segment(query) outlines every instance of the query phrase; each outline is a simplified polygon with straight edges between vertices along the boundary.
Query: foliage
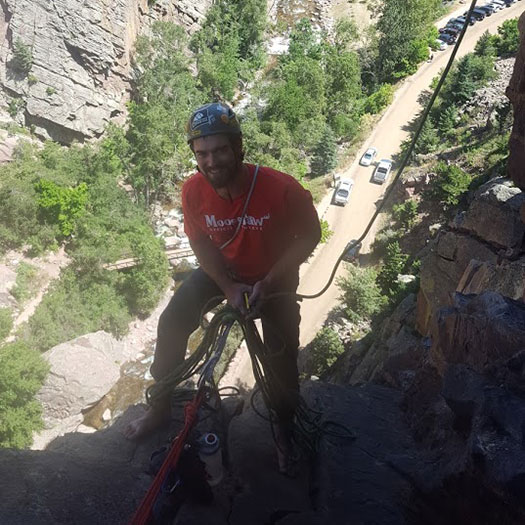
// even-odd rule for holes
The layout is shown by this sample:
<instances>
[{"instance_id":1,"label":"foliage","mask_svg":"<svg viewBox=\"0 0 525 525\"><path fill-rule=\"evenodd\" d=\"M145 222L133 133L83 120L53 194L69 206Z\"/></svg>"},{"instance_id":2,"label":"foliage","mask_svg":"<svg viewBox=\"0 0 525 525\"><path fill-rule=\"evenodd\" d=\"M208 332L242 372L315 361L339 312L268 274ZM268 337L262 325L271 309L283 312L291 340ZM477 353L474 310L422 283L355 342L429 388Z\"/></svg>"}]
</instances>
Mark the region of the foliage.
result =
<instances>
[{"instance_id":1,"label":"foliage","mask_svg":"<svg viewBox=\"0 0 525 525\"><path fill-rule=\"evenodd\" d=\"M394 241L387 245L386 250L386 254L383 262L383 266L377 276L377 281L382 293L390 297L394 296L399 292L400 284L397 279L399 274L402 274L408 260L408 256L402 252L398 242Z\"/></svg>"},{"instance_id":2,"label":"foliage","mask_svg":"<svg viewBox=\"0 0 525 525\"><path fill-rule=\"evenodd\" d=\"M134 189L138 200L147 208L155 200L169 193L174 184L191 166L191 152L187 146L184 128L191 110L202 101L196 87L194 79L189 69L188 59L185 54L186 37L183 29L175 24L157 21L152 28L152 35L148 37L142 36L137 39L135 60L137 64L136 97L129 105L128 128L125 138L121 134L113 132L112 138L117 142L110 146L118 154L128 180Z\"/></svg>"},{"instance_id":3,"label":"foliage","mask_svg":"<svg viewBox=\"0 0 525 525\"><path fill-rule=\"evenodd\" d=\"M41 417L41 407L34 397L41 387L47 374L48 366L42 357L35 351L20 343L12 343L0 347L0 447L25 448L32 444L32 433L43 428Z\"/></svg>"},{"instance_id":4,"label":"foliage","mask_svg":"<svg viewBox=\"0 0 525 525\"><path fill-rule=\"evenodd\" d=\"M25 108L26 104L25 100L21 98L12 98L9 102L7 110L9 115L14 119L15 119L20 112L21 111Z\"/></svg>"},{"instance_id":5,"label":"foliage","mask_svg":"<svg viewBox=\"0 0 525 525\"><path fill-rule=\"evenodd\" d=\"M416 200L411 199L399 204L395 204L393 207L392 212L394 220L405 230L411 229L414 225L417 219L418 213L418 204Z\"/></svg>"},{"instance_id":6,"label":"foliage","mask_svg":"<svg viewBox=\"0 0 525 525\"><path fill-rule=\"evenodd\" d=\"M430 199L439 201L447 208L458 204L460 196L468 190L471 180L471 176L453 164L449 165L441 161L436 165L436 176L429 190L425 193Z\"/></svg>"},{"instance_id":7,"label":"foliage","mask_svg":"<svg viewBox=\"0 0 525 525\"><path fill-rule=\"evenodd\" d=\"M364 110L368 113L372 114L376 114L380 112L392 103L394 92L394 87L390 84L382 84L375 92L368 96L365 103Z\"/></svg>"},{"instance_id":8,"label":"foliage","mask_svg":"<svg viewBox=\"0 0 525 525\"><path fill-rule=\"evenodd\" d=\"M12 310L7 307L0 307L0 341L6 338L10 332L13 326L14 321L13 320Z\"/></svg>"},{"instance_id":9,"label":"foliage","mask_svg":"<svg viewBox=\"0 0 525 525\"><path fill-rule=\"evenodd\" d=\"M398 229L394 229L390 227L386 227L381 230L377 233L375 237L372 245L373 251L375 258L381 258L385 257L387 247L391 242L399 240L401 236L402 232Z\"/></svg>"},{"instance_id":10,"label":"foliage","mask_svg":"<svg viewBox=\"0 0 525 525\"><path fill-rule=\"evenodd\" d=\"M126 333L131 318L124 298L118 291L118 283L120 276L115 272L98 272L96 280L90 272L83 275L75 272L73 268L67 268L63 273L59 281L53 283L27 324L21 328L18 335L29 346L43 352L64 341L70 340L83 334L103 330L107 331L118 337Z\"/></svg>"},{"instance_id":11,"label":"foliage","mask_svg":"<svg viewBox=\"0 0 525 525\"><path fill-rule=\"evenodd\" d=\"M470 100L475 91L496 77L496 73L494 69L494 61L492 56L480 56L470 53L461 58L451 72L448 79L443 88L441 97L446 105L457 104L461 104Z\"/></svg>"},{"instance_id":12,"label":"foliage","mask_svg":"<svg viewBox=\"0 0 525 525\"><path fill-rule=\"evenodd\" d=\"M313 375L321 375L331 367L344 352L344 346L340 339L338 333L329 327L325 327L319 331L311 342L309 360Z\"/></svg>"},{"instance_id":13,"label":"foliage","mask_svg":"<svg viewBox=\"0 0 525 525\"><path fill-rule=\"evenodd\" d=\"M38 283L38 271L36 267L23 261L18 264L16 275L16 283L10 291L11 295L20 303L24 302L36 293L36 287Z\"/></svg>"},{"instance_id":14,"label":"foliage","mask_svg":"<svg viewBox=\"0 0 525 525\"><path fill-rule=\"evenodd\" d=\"M16 71L24 75L27 75L31 69L33 60L31 48L22 41L21 39L17 38L14 43L13 50L13 56L9 63L10 67Z\"/></svg>"},{"instance_id":15,"label":"foliage","mask_svg":"<svg viewBox=\"0 0 525 525\"><path fill-rule=\"evenodd\" d=\"M310 166L311 172L314 176L318 176L326 174L336 167L337 163L337 147L334 133L330 127L326 126L325 130L320 140L314 150Z\"/></svg>"},{"instance_id":16,"label":"foliage","mask_svg":"<svg viewBox=\"0 0 525 525\"><path fill-rule=\"evenodd\" d=\"M520 38L518 24L518 19L514 18L503 22L498 28L498 34L493 37L493 42L499 56L506 57L515 56L519 48Z\"/></svg>"},{"instance_id":17,"label":"foliage","mask_svg":"<svg viewBox=\"0 0 525 525\"><path fill-rule=\"evenodd\" d=\"M42 179L34 185L37 193L37 204L45 221L51 224L58 224L61 235L66 237L72 234L75 228L76 221L85 210L87 203L88 195L87 184L81 183L75 188L71 187L67 188L59 185L50 180Z\"/></svg>"},{"instance_id":18,"label":"foliage","mask_svg":"<svg viewBox=\"0 0 525 525\"><path fill-rule=\"evenodd\" d=\"M324 219L320 219L321 231L321 237L320 242L322 243L326 243L332 236L334 232L330 229L328 222Z\"/></svg>"},{"instance_id":19,"label":"foliage","mask_svg":"<svg viewBox=\"0 0 525 525\"><path fill-rule=\"evenodd\" d=\"M440 142L437 131L433 124L431 119L427 117L427 119L423 125L421 132L416 143L414 147L414 152L417 154L426 154L430 153L436 149Z\"/></svg>"},{"instance_id":20,"label":"foliage","mask_svg":"<svg viewBox=\"0 0 525 525\"><path fill-rule=\"evenodd\" d=\"M456 106L452 104L446 107L440 111L438 119L437 128L440 135L447 138L451 136L455 131L457 125L458 119L458 111Z\"/></svg>"},{"instance_id":21,"label":"foliage","mask_svg":"<svg viewBox=\"0 0 525 525\"><path fill-rule=\"evenodd\" d=\"M380 8L380 16L377 26L379 34L379 76L381 81L390 81L405 77L415 71L419 63L428 57L428 41L431 34L431 27L435 12L441 5L441 0L384 0Z\"/></svg>"},{"instance_id":22,"label":"foliage","mask_svg":"<svg viewBox=\"0 0 525 525\"><path fill-rule=\"evenodd\" d=\"M201 29L194 34L191 40L190 47L196 56L198 71L198 78L202 87L206 90L208 98L219 99L232 99L239 82L239 77L253 78L253 71L263 64L263 35L266 24L266 10L264 5L256 0L238 0L232 1L220 0L213 3L207 13Z\"/></svg>"},{"instance_id":23,"label":"foliage","mask_svg":"<svg viewBox=\"0 0 525 525\"><path fill-rule=\"evenodd\" d=\"M474 54L478 56L485 57L494 57L496 54L496 50L494 38L487 29L483 34L476 43L474 50Z\"/></svg>"},{"instance_id":24,"label":"foliage","mask_svg":"<svg viewBox=\"0 0 525 525\"><path fill-rule=\"evenodd\" d=\"M342 303L345 313L350 321L354 322L371 319L374 315L381 311L387 300L381 292L376 282L377 274L372 268L362 268L352 265L348 265L347 276L338 279L337 282L342 294L339 298Z\"/></svg>"}]
</instances>

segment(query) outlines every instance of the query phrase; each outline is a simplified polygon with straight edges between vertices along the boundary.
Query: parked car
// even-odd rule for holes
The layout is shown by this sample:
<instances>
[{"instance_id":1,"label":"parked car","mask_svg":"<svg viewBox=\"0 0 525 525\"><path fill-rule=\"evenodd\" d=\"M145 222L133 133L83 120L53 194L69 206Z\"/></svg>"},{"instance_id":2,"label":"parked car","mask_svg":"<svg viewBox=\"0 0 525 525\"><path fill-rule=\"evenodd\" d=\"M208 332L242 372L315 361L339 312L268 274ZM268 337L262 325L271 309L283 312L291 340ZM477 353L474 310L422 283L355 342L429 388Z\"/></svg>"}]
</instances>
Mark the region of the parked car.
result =
<instances>
[{"instance_id":1,"label":"parked car","mask_svg":"<svg viewBox=\"0 0 525 525\"><path fill-rule=\"evenodd\" d=\"M475 8L484 12L486 16L491 16L494 12L494 10L489 6L482 6L478 8Z\"/></svg>"},{"instance_id":2,"label":"parked car","mask_svg":"<svg viewBox=\"0 0 525 525\"><path fill-rule=\"evenodd\" d=\"M477 21L479 21L484 20L485 16L486 16L484 12L480 11L475 8L472 12L472 17ZM466 17L468 13L468 11L464 13L465 18Z\"/></svg>"},{"instance_id":3,"label":"parked car","mask_svg":"<svg viewBox=\"0 0 525 525\"><path fill-rule=\"evenodd\" d=\"M465 24L467 20L465 20L467 19L463 16L459 17L455 20L462 24ZM469 25L474 25L476 22L476 20L472 18L469 21Z\"/></svg>"},{"instance_id":4,"label":"parked car","mask_svg":"<svg viewBox=\"0 0 525 525\"><path fill-rule=\"evenodd\" d=\"M359 163L364 166L370 166L377 154L377 149L373 147L369 147L366 151L361 158Z\"/></svg>"},{"instance_id":5,"label":"parked car","mask_svg":"<svg viewBox=\"0 0 525 525\"><path fill-rule=\"evenodd\" d=\"M340 205L344 205L348 202L350 195L354 182L350 179L341 179L338 186L334 196L334 203Z\"/></svg>"},{"instance_id":6,"label":"parked car","mask_svg":"<svg viewBox=\"0 0 525 525\"><path fill-rule=\"evenodd\" d=\"M386 182L388 178L392 168L392 161L388 159L382 159L378 164L373 174L372 178L372 182L382 184Z\"/></svg>"},{"instance_id":7,"label":"parked car","mask_svg":"<svg viewBox=\"0 0 525 525\"><path fill-rule=\"evenodd\" d=\"M442 40L436 39L436 45L438 46L438 50L443 51L447 49L448 45L447 43Z\"/></svg>"},{"instance_id":8,"label":"parked car","mask_svg":"<svg viewBox=\"0 0 525 525\"><path fill-rule=\"evenodd\" d=\"M447 33L443 33L437 38L441 41L447 44L448 45L452 45L456 43L457 37L454 35Z\"/></svg>"},{"instance_id":9,"label":"parked car","mask_svg":"<svg viewBox=\"0 0 525 525\"><path fill-rule=\"evenodd\" d=\"M488 4L486 4L490 6L496 11L502 10L504 7L504 5L496 2L495 1Z\"/></svg>"}]
</instances>

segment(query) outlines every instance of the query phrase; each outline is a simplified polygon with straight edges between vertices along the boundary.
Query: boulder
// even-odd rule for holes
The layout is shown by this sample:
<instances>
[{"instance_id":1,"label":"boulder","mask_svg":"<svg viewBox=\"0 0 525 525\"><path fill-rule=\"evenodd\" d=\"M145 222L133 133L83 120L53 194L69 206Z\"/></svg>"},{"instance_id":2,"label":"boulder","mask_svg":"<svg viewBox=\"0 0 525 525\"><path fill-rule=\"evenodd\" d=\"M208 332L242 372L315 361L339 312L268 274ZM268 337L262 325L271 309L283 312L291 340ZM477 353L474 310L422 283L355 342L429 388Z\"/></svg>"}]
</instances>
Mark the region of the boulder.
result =
<instances>
[{"instance_id":1,"label":"boulder","mask_svg":"<svg viewBox=\"0 0 525 525\"><path fill-rule=\"evenodd\" d=\"M120 377L120 369L125 353L124 345L106 332L99 331L56 346L43 354L50 367L50 371L44 384L37 396L43 407L43 415L45 424L47 428L53 427L63 419L80 414L85 409L91 406L101 399L112 387Z\"/></svg>"},{"instance_id":2,"label":"boulder","mask_svg":"<svg viewBox=\"0 0 525 525\"><path fill-rule=\"evenodd\" d=\"M477 192L467 211L459 216L454 225L458 229L483 240L498 248L502 248L506 250L513 250L521 247L525 233L525 226L520 217L520 208L525 202L525 194L518 188L514 186L508 179L496 178L483 185Z\"/></svg>"}]
</instances>

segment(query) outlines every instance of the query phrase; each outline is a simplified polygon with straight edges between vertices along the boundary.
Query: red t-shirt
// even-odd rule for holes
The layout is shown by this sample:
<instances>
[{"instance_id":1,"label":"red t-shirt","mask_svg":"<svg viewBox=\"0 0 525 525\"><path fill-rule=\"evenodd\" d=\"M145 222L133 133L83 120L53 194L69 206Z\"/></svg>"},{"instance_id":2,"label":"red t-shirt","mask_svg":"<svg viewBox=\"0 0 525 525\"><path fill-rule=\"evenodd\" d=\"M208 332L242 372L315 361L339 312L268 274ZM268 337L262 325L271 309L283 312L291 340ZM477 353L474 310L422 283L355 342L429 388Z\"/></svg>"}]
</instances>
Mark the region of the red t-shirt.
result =
<instances>
[{"instance_id":1,"label":"red t-shirt","mask_svg":"<svg viewBox=\"0 0 525 525\"><path fill-rule=\"evenodd\" d=\"M247 208L244 221L233 241L221 251L229 268L239 280L251 284L264 277L284 252L295 237L309 235L319 229L319 221L310 192L306 190L291 176L267 167L259 167L256 183ZM198 172L185 182L182 191L182 199L185 231L190 240L198 240L208 236L215 246L219 247L230 239L234 233L240 220L249 189L233 201L221 198L202 174ZM256 167L248 164L248 168L252 178Z\"/></svg>"}]
</instances>

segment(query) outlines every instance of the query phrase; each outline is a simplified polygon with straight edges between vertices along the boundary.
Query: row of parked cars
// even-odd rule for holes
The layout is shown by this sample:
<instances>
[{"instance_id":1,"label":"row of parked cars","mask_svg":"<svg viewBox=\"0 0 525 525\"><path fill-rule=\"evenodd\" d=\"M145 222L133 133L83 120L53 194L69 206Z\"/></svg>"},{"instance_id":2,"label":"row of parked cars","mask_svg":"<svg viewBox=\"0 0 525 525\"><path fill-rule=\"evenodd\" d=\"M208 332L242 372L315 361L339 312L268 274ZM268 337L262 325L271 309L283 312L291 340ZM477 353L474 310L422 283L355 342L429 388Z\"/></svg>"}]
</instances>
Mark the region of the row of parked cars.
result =
<instances>
[{"instance_id":1,"label":"row of parked cars","mask_svg":"<svg viewBox=\"0 0 525 525\"><path fill-rule=\"evenodd\" d=\"M493 0L483 6L475 7L470 18L467 22L468 11L459 17L450 19L447 23L445 27L439 29L440 35L437 39L441 49L443 45L454 45L459 34L466 23L473 25L478 21L484 20L487 17L498 11L510 6L518 0Z\"/></svg>"},{"instance_id":2,"label":"row of parked cars","mask_svg":"<svg viewBox=\"0 0 525 525\"><path fill-rule=\"evenodd\" d=\"M339 181L333 199L334 204L344 205L348 202L353 185L353 180L344 178ZM371 181L380 184L385 183L389 176L392 168L392 161L388 159L383 159L378 162L371 178ZM377 149L373 147L369 147L362 156L359 162L361 166L370 166L374 161L377 156Z\"/></svg>"}]
</instances>

